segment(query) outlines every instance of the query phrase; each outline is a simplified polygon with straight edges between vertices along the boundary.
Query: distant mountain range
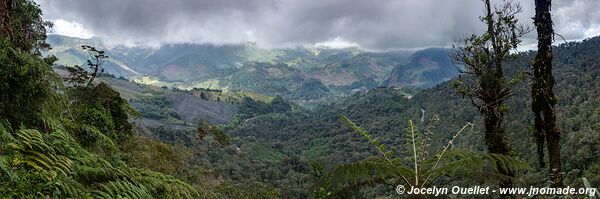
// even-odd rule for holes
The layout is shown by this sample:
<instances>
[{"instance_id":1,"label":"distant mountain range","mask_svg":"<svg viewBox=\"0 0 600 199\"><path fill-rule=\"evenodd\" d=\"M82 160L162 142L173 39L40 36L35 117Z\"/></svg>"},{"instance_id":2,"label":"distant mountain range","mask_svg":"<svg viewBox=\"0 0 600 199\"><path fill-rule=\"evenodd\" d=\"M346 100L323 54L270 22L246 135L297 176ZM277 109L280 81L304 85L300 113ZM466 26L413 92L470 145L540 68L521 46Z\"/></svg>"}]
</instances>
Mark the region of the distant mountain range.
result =
<instances>
[{"instance_id":1,"label":"distant mountain range","mask_svg":"<svg viewBox=\"0 0 600 199\"><path fill-rule=\"evenodd\" d=\"M456 76L456 71L449 59L445 49L434 48L418 51L370 52L355 48L335 49L324 47L307 48L303 47L280 49L262 49L251 43L237 45L181 44L164 45L157 48L143 47L110 46L98 39L81 39L49 34L48 41L54 48L47 53L59 57L58 64L68 66L84 64L88 56L79 47L84 44L95 46L106 51L110 59L104 64L105 72L116 76L128 78L140 83L158 86L176 87L181 89L206 88L239 91L250 91L273 96L278 95L295 100L317 100L346 95L357 89L369 89L381 86L412 87L429 87Z\"/></svg>"}]
</instances>

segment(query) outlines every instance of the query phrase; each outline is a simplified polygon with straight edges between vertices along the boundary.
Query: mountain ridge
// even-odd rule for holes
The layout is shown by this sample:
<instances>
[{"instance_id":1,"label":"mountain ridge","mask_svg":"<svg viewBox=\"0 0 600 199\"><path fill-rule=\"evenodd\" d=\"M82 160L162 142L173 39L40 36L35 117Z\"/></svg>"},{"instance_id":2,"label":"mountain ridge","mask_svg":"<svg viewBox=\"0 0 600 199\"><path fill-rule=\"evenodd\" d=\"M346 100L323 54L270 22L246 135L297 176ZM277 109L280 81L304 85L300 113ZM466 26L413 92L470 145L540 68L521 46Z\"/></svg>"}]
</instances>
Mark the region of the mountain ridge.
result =
<instances>
[{"instance_id":1,"label":"mountain ridge","mask_svg":"<svg viewBox=\"0 0 600 199\"><path fill-rule=\"evenodd\" d=\"M302 47L279 49L263 49L252 44L230 45L196 44L168 44L156 48L144 47L106 46L100 39L79 39L50 34L47 41L55 47L46 54L58 56L58 64L68 66L85 63L87 55L78 47L89 42L101 49L105 48L109 58L104 66L107 73L131 79L139 83L160 86L176 87L180 89L206 88L226 90L253 91L263 92L272 96L279 95L292 100L315 100L320 101L346 95L357 89L371 89L382 85L387 86L385 81L389 79L395 68L400 64L413 73L395 74L406 80L393 86L409 86L428 87L445 80L445 76L440 77L423 75L417 68L423 65L411 64L409 58L415 54L422 54L422 57L434 56L429 60L439 60L437 54L426 51L411 52L407 51L371 52L355 48L338 49L319 47ZM319 86L323 85L327 89L319 89L319 94L299 98L294 86L283 89L269 90L278 85L303 85L303 84ZM257 69L258 66L270 70L253 76L254 72L243 71L252 68ZM416 81L426 81L425 85L407 84ZM262 86L256 86L255 81L261 82Z\"/></svg>"}]
</instances>

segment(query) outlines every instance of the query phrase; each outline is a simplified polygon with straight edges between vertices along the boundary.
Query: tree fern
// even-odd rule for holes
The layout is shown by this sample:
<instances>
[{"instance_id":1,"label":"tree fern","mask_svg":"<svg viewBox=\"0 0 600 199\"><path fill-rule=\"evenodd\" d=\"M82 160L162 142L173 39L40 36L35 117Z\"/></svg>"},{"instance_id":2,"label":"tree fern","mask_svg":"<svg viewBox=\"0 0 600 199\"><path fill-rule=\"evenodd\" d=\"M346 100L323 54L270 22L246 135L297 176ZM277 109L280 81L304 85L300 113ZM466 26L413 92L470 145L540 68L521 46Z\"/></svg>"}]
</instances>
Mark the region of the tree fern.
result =
<instances>
[{"instance_id":1,"label":"tree fern","mask_svg":"<svg viewBox=\"0 0 600 199\"><path fill-rule=\"evenodd\" d=\"M399 159L390 160L391 162L384 158L371 158L363 160L357 162L340 164L324 175L321 181L316 184L316 185L320 192L329 190L332 192L325 195L335 195L344 192L349 188L359 185L372 185L383 182L388 179L404 180L408 176L414 176L414 171L410 168L400 163Z\"/></svg>"},{"instance_id":2,"label":"tree fern","mask_svg":"<svg viewBox=\"0 0 600 199\"><path fill-rule=\"evenodd\" d=\"M381 184L388 182L410 186L423 187L427 186L443 176L454 176L471 177L479 175L496 176L500 179L509 177L497 173L501 168L512 171L529 169L529 165L520 159L504 155L475 152L459 149L449 149L454 139L471 124L466 125L454 135L447 145L436 154L432 156L426 155L425 143L417 132L413 123L409 121L407 148L411 157L409 161L405 162L400 158L392 158L392 151L387 151L388 147L381 143L367 132L342 115L341 120L348 124L352 130L357 132L376 148L381 157L365 159L357 162L340 164L325 174L316 185L315 194L320 197L341 197L351 191L355 191L362 186Z\"/></svg>"}]
</instances>

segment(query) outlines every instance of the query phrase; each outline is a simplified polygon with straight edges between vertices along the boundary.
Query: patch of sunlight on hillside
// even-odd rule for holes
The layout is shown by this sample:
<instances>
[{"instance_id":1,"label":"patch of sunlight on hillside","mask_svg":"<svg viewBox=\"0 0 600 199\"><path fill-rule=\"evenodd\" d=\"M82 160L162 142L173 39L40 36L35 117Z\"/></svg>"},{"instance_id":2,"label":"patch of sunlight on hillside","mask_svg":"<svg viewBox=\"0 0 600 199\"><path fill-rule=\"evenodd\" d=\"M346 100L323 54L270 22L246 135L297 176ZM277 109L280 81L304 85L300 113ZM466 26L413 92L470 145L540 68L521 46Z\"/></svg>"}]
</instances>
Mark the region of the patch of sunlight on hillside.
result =
<instances>
[{"instance_id":1,"label":"patch of sunlight on hillside","mask_svg":"<svg viewBox=\"0 0 600 199\"><path fill-rule=\"evenodd\" d=\"M225 90L227 90L225 88L220 86L220 81L217 79L209 79L209 80L198 82L192 82L186 85L185 84L177 87L180 89L189 90L190 90L194 88L216 89Z\"/></svg>"},{"instance_id":2,"label":"patch of sunlight on hillside","mask_svg":"<svg viewBox=\"0 0 600 199\"><path fill-rule=\"evenodd\" d=\"M263 62L274 63L275 61L279 56L283 55L283 51L274 49L273 50L269 49L262 49L258 48L255 46L250 45L245 48L243 56L245 60Z\"/></svg>"},{"instance_id":3,"label":"patch of sunlight on hillside","mask_svg":"<svg viewBox=\"0 0 600 199\"><path fill-rule=\"evenodd\" d=\"M161 87L165 86L171 88L175 88L183 90L191 90L195 88L212 89L222 89L220 85L219 87L220 81L217 79L212 79L204 81L190 82L169 82L163 81L158 78L150 76L143 76L141 77L136 77L132 78L133 81L140 84L149 85L154 86Z\"/></svg>"},{"instance_id":4,"label":"patch of sunlight on hillside","mask_svg":"<svg viewBox=\"0 0 600 199\"><path fill-rule=\"evenodd\" d=\"M76 56L69 54L64 54L64 55L60 57L61 58L57 61L57 65L58 64L66 66L71 66L80 65L85 62L81 60Z\"/></svg>"},{"instance_id":5,"label":"patch of sunlight on hillside","mask_svg":"<svg viewBox=\"0 0 600 199\"><path fill-rule=\"evenodd\" d=\"M172 87L173 83L166 82L162 81L157 78L148 76L144 76L142 77L136 77L132 78L132 81L139 84L150 85L160 87L166 86L167 87Z\"/></svg>"},{"instance_id":6,"label":"patch of sunlight on hillside","mask_svg":"<svg viewBox=\"0 0 600 199\"><path fill-rule=\"evenodd\" d=\"M208 96L210 101L222 101L241 102L245 97L249 97L256 101L262 101L260 102L270 103L274 97L246 91L231 91L226 87L222 87L218 85L221 83L218 79L213 79L205 81L188 83L182 82L168 82L162 81L155 77L147 76L142 77L136 77L132 79L135 83L152 86L161 87L165 86L171 88L177 88L183 90L193 90L194 88L203 89L208 89L221 90L221 92L215 91L201 91L212 94Z\"/></svg>"}]
</instances>

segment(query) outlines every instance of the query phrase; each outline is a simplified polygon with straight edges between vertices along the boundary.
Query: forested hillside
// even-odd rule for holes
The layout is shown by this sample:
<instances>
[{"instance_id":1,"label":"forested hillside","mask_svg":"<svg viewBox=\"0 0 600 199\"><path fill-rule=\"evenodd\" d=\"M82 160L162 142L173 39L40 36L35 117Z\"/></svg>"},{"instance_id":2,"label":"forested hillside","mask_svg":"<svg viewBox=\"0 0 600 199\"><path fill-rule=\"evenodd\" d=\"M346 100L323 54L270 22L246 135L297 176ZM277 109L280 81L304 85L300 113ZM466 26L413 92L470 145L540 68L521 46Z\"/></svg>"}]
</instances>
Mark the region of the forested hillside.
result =
<instances>
[{"instance_id":1,"label":"forested hillside","mask_svg":"<svg viewBox=\"0 0 600 199\"><path fill-rule=\"evenodd\" d=\"M277 197L278 191L260 184L241 187L232 185L217 178L210 178L211 172L199 165L189 162L187 149L169 145L140 133L131 123L131 119L140 115L108 84L94 80L98 73L74 69L66 80L69 84L63 84L63 79L53 71L55 56L41 56L50 46L45 42L48 23L41 19L41 12L37 5L30 1L1 1L0 13L3 18L0 30L0 197L5 198L202 198ZM94 61L87 61L93 71L99 71L105 52L87 46L86 50ZM219 137L224 135L212 130L210 136ZM217 139L225 144L227 139Z\"/></svg>"},{"instance_id":2,"label":"forested hillside","mask_svg":"<svg viewBox=\"0 0 600 199\"><path fill-rule=\"evenodd\" d=\"M431 130L432 146L440 146L447 142L457 130L469 122L476 124L483 122L475 109L469 106L470 100L459 97L451 86L454 79L429 89L421 90L402 88L379 88L358 92L332 103L310 110L252 100L248 98L237 104L240 110L233 121L224 127L233 144L220 148L216 148L203 144L193 147L196 159L208 168L212 168L225 179L244 184L260 181L278 188L283 195L302 198L310 196L313 184L317 181L315 173L321 164L326 169L339 163L356 161L376 154L374 149L338 118L342 114L362 126L394 151L406 151L404 134L408 120L413 120L420 128ZM560 127L564 130L563 154L565 154L565 169L568 182L575 186L581 183L578 177L586 177L594 183L598 182L597 147L598 115L597 107L600 102L596 87L599 73L596 61L599 53L600 36L578 43L568 43L555 48L555 69L557 88ZM515 95L508 103L507 139L512 149L519 152L517 156L534 166L536 154L531 132L532 120L531 115L526 113L530 105L528 86L530 79L524 76L522 81L515 86ZM479 151L484 151L482 127L475 124L453 143L455 147ZM157 136L170 143L183 142L192 147L197 141L192 130L163 129L153 131ZM507 63L506 74L515 74L522 70L527 71L535 52L524 52ZM543 173L530 171L522 174L519 184L544 186Z\"/></svg>"},{"instance_id":3,"label":"forested hillside","mask_svg":"<svg viewBox=\"0 0 600 199\"><path fill-rule=\"evenodd\" d=\"M326 106L314 112L295 111L284 114L271 114L259 116L228 132L234 136L251 137L266 143L272 143L275 150L279 144L286 147L278 150L291 156L299 156L306 161L315 160L330 166L340 162L355 161L376 154L373 148L358 135L354 133L339 119L339 115L344 115L363 127L388 146L392 146L395 151L405 151L403 135L408 120L415 120L419 126L427 127L432 131L433 145L443 145L452 135L468 122L478 124L482 122L475 109L469 106L469 100L459 97L451 87L452 80L427 90L417 91L404 91L391 88L380 88L358 93ZM581 183L577 178L584 176L598 183L597 174L600 160L598 154L600 143L598 131L600 97L598 87L600 47L600 36L577 43L567 43L555 48L556 93L559 99L557 110L561 127L565 137L561 143L564 156L566 177L574 185ZM507 116L507 139L512 149L519 152L517 156L527 160L530 165L536 165L536 152L531 132L532 124L532 116L527 112L530 108L529 77L515 87L515 96L508 102L509 112ZM479 151L484 150L482 126L476 125L471 130L454 142L455 146ZM513 74L520 70L529 70L532 57L536 52L525 52L507 63L506 73ZM540 178L544 174L528 172L519 183L545 183ZM289 146L294 151L284 150ZM409 99L407 93L413 95Z\"/></svg>"},{"instance_id":4,"label":"forested hillside","mask_svg":"<svg viewBox=\"0 0 600 199\"><path fill-rule=\"evenodd\" d=\"M335 33L324 39L338 42L337 47L321 45L322 39L303 37L326 33L309 28L317 24L297 22L291 25L306 28L306 32L277 32L278 36L296 35L298 41L279 41L284 47L264 47L254 42L205 42L204 38L198 40L127 45L102 37L84 39L48 33L65 31L46 21L36 0L0 0L0 198L300 198L381 198L412 197L398 192L397 186L416 187L488 186L493 188L508 187L600 187L600 36L551 46L554 33L549 15L543 25L538 17L550 14L550 1L535 0L547 10L536 10L536 24L539 33L546 34L543 53L517 50L528 30L517 25L522 8L508 0L494 7L489 0L484 0L486 14L479 19L489 27L486 32L466 38L456 46L436 48L442 35L449 32L418 28L418 36L438 41L418 46L391 42L391 29L363 25L384 19L373 13L363 16L358 3L342 8L361 15L356 17L336 13L337 4L327 4L327 13L318 13L317 6L308 8L310 15L301 17L318 19L336 16L326 27L343 30L342 26L358 26L362 30L378 29L386 34L368 34L368 41L356 38L362 31L342 31L349 41L342 41ZM281 5L251 8L262 11L246 15L243 9L220 9L203 17L231 10L245 18L266 15ZM134 1L118 5L127 10L132 21L147 10ZM84 6L88 14L112 5L98 0L97 7ZM540 130L540 116L552 124L556 118L556 128ZM560 131L560 159L550 145ZM478 198L483 196L448 194L434 198ZM535 119L536 103L541 97L545 111ZM102 22L93 25L118 24L102 14ZM198 1L186 5L207 6L221 3ZM114 30L123 35L145 32L141 26L139 31ZM367 50L355 46L377 46L384 43L386 47ZM578 194L557 197L590 198L595 196ZM245 34L261 39L266 36L248 30ZM176 0L159 5L172 6L182 2ZM369 12L381 12L373 2ZM215 35L222 31L211 21ZM539 78L541 69L547 69L545 78ZM70 30L78 30L77 23L73 23ZM557 159L561 169L544 165L556 165ZM71 10L80 1L71 1ZM153 28L160 29L159 25L147 22ZM512 197L492 194L485 197ZM235 36L242 33L224 31Z\"/></svg>"}]
</instances>

